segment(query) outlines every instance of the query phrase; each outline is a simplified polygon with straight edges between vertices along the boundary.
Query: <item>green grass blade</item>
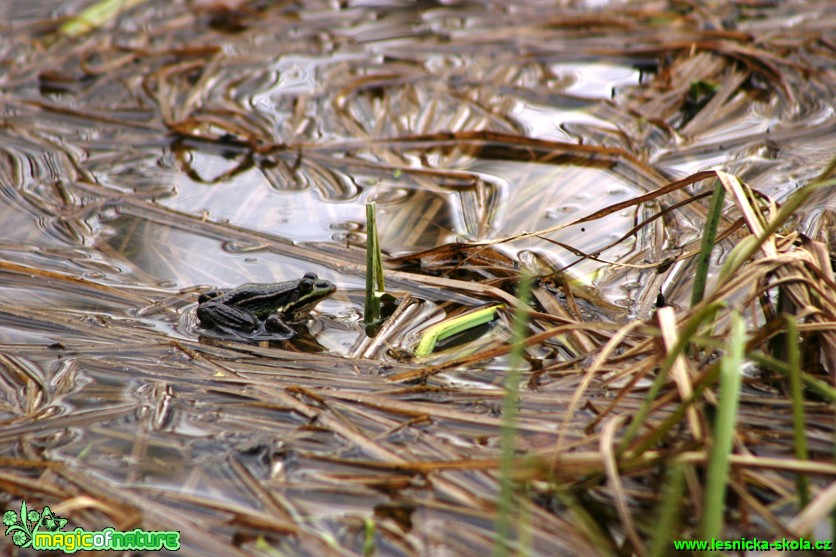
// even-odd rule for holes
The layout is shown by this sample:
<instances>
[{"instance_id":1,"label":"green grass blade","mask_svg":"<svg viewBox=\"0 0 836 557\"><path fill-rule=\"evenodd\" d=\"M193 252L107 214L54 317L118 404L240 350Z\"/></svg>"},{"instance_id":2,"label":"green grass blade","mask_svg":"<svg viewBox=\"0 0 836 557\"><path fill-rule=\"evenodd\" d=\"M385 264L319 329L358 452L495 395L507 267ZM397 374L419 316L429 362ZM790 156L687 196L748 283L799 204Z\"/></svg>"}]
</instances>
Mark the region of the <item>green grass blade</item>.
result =
<instances>
[{"instance_id":1,"label":"green grass blade","mask_svg":"<svg viewBox=\"0 0 836 557\"><path fill-rule=\"evenodd\" d=\"M737 416L741 382L741 371L746 348L746 334L745 323L740 314L734 311L731 316L731 329L726 352L720 363L720 390L711 450L708 464L705 509L701 527L701 537L705 539L722 537L724 519L726 488L728 482L729 458L733 448L733 440Z\"/></svg>"},{"instance_id":2,"label":"green grass blade","mask_svg":"<svg viewBox=\"0 0 836 557\"><path fill-rule=\"evenodd\" d=\"M131 8L144 2L146 0L101 0L103 1L91 5L76 16L66 21L59 26L58 31L61 34L68 37L76 37L87 33L101 26Z\"/></svg>"},{"instance_id":3,"label":"green grass blade","mask_svg":"<svg viewBox=\"0 0 836 557\"><path fill-rule=\"evenodd\" d=\"M684 325L676 343L668 353L658 373L641 406L633 417L618 448L619 455L623 452L638 432L657 397L667 377L668 373L676 359L687 347L690 343L692 338L704 321L711 321L717 311L725 305L723 302L717 301L706 306L696 314Z\"/></svg>"},{"instance_id":4,"label":"green grass blade","mask_svg":"<svg viewBox=\"0 0 836 557\"><path fill-rule=\"evenodd\" d=\"M715 368L708 373L702 381L694 386L694 390L691 396L685 400L670 414L648 435L632 449L635 455L640 455L655 446L661 441L663 437L680 424L686 412L687 408L702 396L702 394L715 378L719 370Z\"/></svg>"},{"instance_id":5,"label":"green grass blade","mask_svg":"<svg viewBox=\"0 0 836 557\"><path fill-rule=\"evenodd\" d=\"M795 455L800 460L809 460L805 431L804 406L801 363L798 329L795 317L791 315L784 315L787 326L786 342L792 405ZM800 507L805 507L810 500L807 474L798 474L797 479L797 487Z\"/></svg>"},{"instance_id":6,"label":"green grass blade","mask_svg":"<svg viewBox=\"0 0 836 557\"><path fill-rule=\"evenodd\" d=\"M376 553L375 542L376 523L373 519L368 517L364 519L364 529L363 552L363 557L371 557Z\"/></svg>"},{"instance_id":7,"label":"green grass blade","mask_svg":"<svg viewBox=\"0 0 836 557\"><path fill-rule=\"evenodd\" d=\"M684 464L673 464L667 470L667 475L661 502L653 531L653 536L649 557L664 557L670 553L671 540L677 538L679 533L678 524L684 484Z\"/></svg>"},{"instance_id":8,"label":"green grass blade","mask_svg":"<svg viewBox=\"0 0 836 557\"><path fill-rule=\"evenodd\" d=\"M483 308L449 319L443 321L427 328L422 334L421 339L414 352L415 356L425 356L431 353L434 349L437 343L456 334L489 322L493 320L497 310L506 306L502 304Z\"/></svg>"},{"instance_id":9,"label":"green grass blade","mask_svg":"<svg viewBox=\"0 0 836 557\"><path fill-rule=\"evenodd\" d=\"M701 247L697 262L691 300L691 308L702 301L704 295L710 264L711 256L714 246L718 227L722 214L723 204L725 197L725 190L721 183L717 183L711 200L709 210L706 221L704 234L702 238Z\"/></svg>"},{"instance_id":10,"label":"green grass blade","mask_svg":"<svg viewBox=\"0 0 836 557\"><path fill-rule=\"evenodd\" d=\"M503 415L501 431L500 480L500 492L498 514L496 526L497 537L494 552L494 557L507 557L510 553L510 541L512 536L514 511L514 493L513 478L515 450L516 422L519 409L519 384L523 360L524 344L528 322L528 311L522 306L515 308L512 326L512 348L510 352L509 371L506 382L506 391L503 404ZM526 305L530 297L532 278L528 275L522 275L520 279L517 297Z\"/></svg>"},{"instance_id":11,"label":"green grass blade","mask_svg":"<svg viewBox=\"0 0 836 557\"><path fill-rule=\"evenodd\" d=\"M376 205L373 201L366 205L367 233L366 266L366 280L364 322L367 327L380 321L381 314L380 307L380 298L379 294L385 291L382 262L376 224Z\"/></svg>"},{"instance_id":12,"label":"green grass blade","mask_svg":"<svg viewBox=\"0 0 836 557\"><path fill-rule=\"evenodd\" d=\"M772 356L756 350L747 354L747 358L765 368L779 373L788 377L790 373L789 366L786 362L778 360ZM824 382L814 377L802 373L801 379L805 387L811 392L832 403L836 402L836 389Z\"/></svg>"}]
</instances>

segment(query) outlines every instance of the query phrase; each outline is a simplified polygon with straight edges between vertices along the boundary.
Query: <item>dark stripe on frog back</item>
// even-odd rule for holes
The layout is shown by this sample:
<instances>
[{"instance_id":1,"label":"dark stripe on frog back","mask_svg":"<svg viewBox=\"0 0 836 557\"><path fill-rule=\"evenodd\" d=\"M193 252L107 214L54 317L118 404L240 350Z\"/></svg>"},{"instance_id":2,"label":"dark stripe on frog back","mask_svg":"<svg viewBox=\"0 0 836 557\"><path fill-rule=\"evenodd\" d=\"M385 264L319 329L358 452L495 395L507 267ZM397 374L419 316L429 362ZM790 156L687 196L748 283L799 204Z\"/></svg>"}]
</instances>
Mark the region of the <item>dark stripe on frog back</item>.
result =
<instances>
[{"instance_id":1,"label":"dark stripe on frog back","mask_svg":"<svg viewBox=\"0 0 836 557\"><path fill-rule=\"evenodd\" d=\"M290 292L297 282L293 281L286 288L275 292L276 283L248 283L214 300L221 303L238 306L254 314L258 319L263 319L273 313L280 313L299 299L299 292ZM280 298L286 299L279 309L276 302Z\"/></svg>"}]
</instances>

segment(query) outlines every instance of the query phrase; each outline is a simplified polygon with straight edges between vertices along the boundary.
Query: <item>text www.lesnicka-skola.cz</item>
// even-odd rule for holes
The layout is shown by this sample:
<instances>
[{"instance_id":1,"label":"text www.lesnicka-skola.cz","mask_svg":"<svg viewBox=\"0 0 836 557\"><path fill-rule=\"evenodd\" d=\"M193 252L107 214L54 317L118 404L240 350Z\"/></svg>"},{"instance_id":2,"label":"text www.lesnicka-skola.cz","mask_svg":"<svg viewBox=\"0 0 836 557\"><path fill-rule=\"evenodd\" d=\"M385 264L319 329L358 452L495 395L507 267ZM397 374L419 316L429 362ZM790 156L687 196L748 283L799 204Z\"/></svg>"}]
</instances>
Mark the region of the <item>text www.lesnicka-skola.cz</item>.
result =
<instances>
[{"instance_id":1,"label":"text www.lesnicka-skola.cz","mask_svg":"<svg viewBox=\"0 0 836 557\"><path fill-rule=\"evenodd\" d=\"M676 550L699 551L764 551L768 550L787 551L831 551L833 547L833 540L809 540L804 538L790 539L784 538L772 541L765 540L742 538L734 540L728 540L712 538L707 540L674 540L673 545Z\"/></svg>"}]
</instances>

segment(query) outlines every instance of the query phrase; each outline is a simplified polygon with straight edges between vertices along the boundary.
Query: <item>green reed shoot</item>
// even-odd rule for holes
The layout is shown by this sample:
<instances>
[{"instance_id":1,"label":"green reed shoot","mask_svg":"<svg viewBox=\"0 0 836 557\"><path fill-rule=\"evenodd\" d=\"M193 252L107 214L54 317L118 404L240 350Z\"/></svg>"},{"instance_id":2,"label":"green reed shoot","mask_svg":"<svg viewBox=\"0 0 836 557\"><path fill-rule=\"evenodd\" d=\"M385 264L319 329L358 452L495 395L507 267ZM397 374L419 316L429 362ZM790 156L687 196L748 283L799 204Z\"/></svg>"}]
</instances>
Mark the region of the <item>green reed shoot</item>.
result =
<instances>
[{"instance_id":1,"label":"green reed shoot","mask_svg":"<svg viewBox=\"0 0 836 557\"><path fill-rule=\"evenodd\" d=\"M74 37L82 35L95 29L114 19L131 8L144 2L146 0L103 0L99 2L91 5L75 16L62 23L58 29L59 34L69 37Z\"/></svg>"},{"instance_id":2,"label":"green reed shoot","mask_svg":"<svg viewBox=\"0 0 836 557\"><path fill-rule=\"evenodd\" d=\"M679 523L680 505L683 496L684 480L684 464L674 463L666 470L666 480L662 495L661 504L658 508L657 518L654 525L652 542L649 557L662 557L669 554L671 545L671 540L680 537Z\"/></svg>"},{"instance_id":3,"label":"green reed shoot","mask_svg":"<svg viewBox=\"0 0 836 557\"><path fill-rule=\"evenodd\" d=\"M483 324L488 323L494 319L497 310L506 306L501 304L493 306L477 309L430 326L422 332L421 340L413 353L417 356L425 356L431 353L434 349L437 343L446 339L456 334L476 327Z\"/></svg>"},{"instance_id":4,"label":"green reed shoot","mask_svg":"<svg viewBox=\"0 0 836 557\"><path fill-rule=\"evenodd\" d=\"M789 369L789 376L793 417L794 443L796 458L804 461L809 460L805 433L804 402L802 382L802 376L798 329L795 317L791 315L784 315L787 328L787 332L785 336ZM807 474L800 473L797 477L797 487L800 507L806 506L810 499Z\"/></svg>"},{"instance_id":5,"label":"green reed shoot","mask_svg":"<svg viewBox=\"0 0 836 557\"><path fill-rule=\"evenodd\" d=\"M366 203L367 235L366 260L366 279L364 321L367 328L379 322L381 318L381 297L385 291L385 287L382 260L376 225L376 206L375 202Z\"/></svg>"},{"instance_id":6,"label":"green reed shoot","mask_svg":"<svg viewBox=\"0 0 836 557\"><path fill-rule=\"evenodd\" d=\"M619 446L618 452L622 453L629 445L644 423L644 419L648 415L660 392L677 357L684 352L689 345L704 321L712 320L715 313L725 305L722 301L716 301L703 308L686 322L681 330L676 343L668 353L661 367L642 404L631 421ZM636 455L641 454L642 450L637 450Z\"/></svg>"},{"instance_id":7,"label":"green reed shoot","mask_svg":"<svg viewBox=\"0 0 836 557\"><path fill-rule=\"evenodd\" d=\"M720 389L718 405L713 432L713 440L708 464L704 511L701 527L701 537L705 539L721 536L723 530L726 490L728 482L730 455L733 449L733 441L737 416L741 382L741 371L746 349L746 327L744 319L736 310L731 313L731 329L726 351L720 362Z\"/></svg>"},{"instance_id":8,"label":"green reed shoot","mask_svg":"<svg viewBox=\"0 0 836 557\"><path fill-rule=\"evenodd\" d=\"M532 277L526 273L520 277L517 297L523 303L515 309L512 322L511 335L512 348L509 354L509 372L506 380L501 431L500 476L500 492L498 514L496 526L497 537L494 553L494 557L507 557L510 553L510 543L513 529L512 520L514 512L514 491L513 478L515 455L516 422L519 409L519 385L523 361L524 345L528 324L529 315L526 308L531 291Z\"/></svg>"},{"instance_id":9,"label":"green reed shoot","mask_svg":"<svg viewBox=\"0 0 836 557\"><path fill-rule=\"evenodd\" d=\"M700 250L697 262L691 300L691 306L693 307L702 301L704 295L710 264L711 257L716 237L718 226L721 219L725 194L725 190L722 184L717 183L711 200Z\"/></svg>"}]
</instances>

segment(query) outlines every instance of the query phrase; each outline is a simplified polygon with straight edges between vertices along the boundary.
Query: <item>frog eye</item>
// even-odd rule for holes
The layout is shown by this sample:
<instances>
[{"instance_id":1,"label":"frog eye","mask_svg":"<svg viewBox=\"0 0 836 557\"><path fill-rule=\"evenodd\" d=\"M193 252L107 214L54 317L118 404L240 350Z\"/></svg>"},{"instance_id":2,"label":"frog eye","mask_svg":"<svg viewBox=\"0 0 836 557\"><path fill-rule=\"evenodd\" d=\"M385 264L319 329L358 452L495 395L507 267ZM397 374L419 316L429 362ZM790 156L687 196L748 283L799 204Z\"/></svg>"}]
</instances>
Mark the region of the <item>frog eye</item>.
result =
<instances>
[{"instance_id":1,"label":"frog eye","mask_svg":"<svg viewBox=\"0 0 836 557\"><path fill-rule=\"evenodd\" d=\"M303 291L304 292L308 292L312 290L313 288L313 282L309 277L308 279L306 274L306 278L302 279L299 284L299 289Z\"/></svg>"},{"instance_id":2,"label":"frog eye","mask_svg":"<svg viewBox=\"0 0 836 557\"><path fill-rule=\"evenodd\" d=\"M198 298L198 303L202 304L210 300L220 296L222 293L221 291L214 290L208 291L200 294Z\"/></svg>"},{"instance_id":3,"label":"frog eye","mask_svg":"<svg viewBox=\"0 0 836 557\"><path fill-rule=\"evenodd\" d=\"M315 273L309 272L304 274L303 279L309 279L313 281L317 280L319 278L318 277Z\"/></svg>"}]
</instances>

